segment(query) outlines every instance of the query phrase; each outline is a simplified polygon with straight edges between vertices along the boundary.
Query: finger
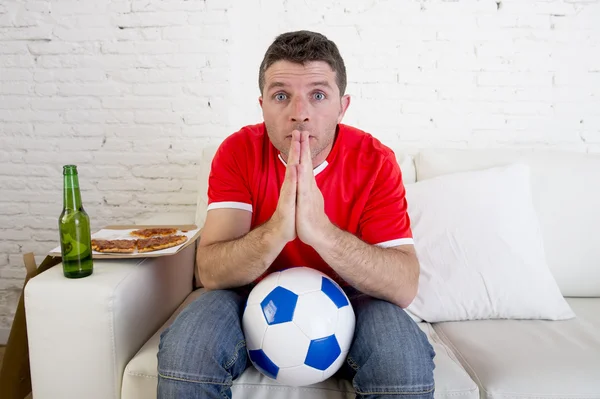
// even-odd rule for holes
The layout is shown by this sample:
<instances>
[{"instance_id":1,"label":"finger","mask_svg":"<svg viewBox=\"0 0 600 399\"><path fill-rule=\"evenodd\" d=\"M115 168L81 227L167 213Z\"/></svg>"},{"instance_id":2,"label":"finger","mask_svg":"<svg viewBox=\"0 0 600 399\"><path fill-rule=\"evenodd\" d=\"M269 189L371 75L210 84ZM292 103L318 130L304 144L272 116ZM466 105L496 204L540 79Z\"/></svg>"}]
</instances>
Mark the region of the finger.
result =
<instances>
[{"instance_id":1,"label":"finger","mask_svg":"<svg viewBox=\"0 0 600 399\"><path fill-rule=\"evenodd\" d=\"M283 197L285 201L294 200L296 196L297 185L298 173L297 171L298 165L294 164L289 164L286 168L285 180L284 181L281 188L281 197Z\"/></svg>"},{"instance_id":2,"label":"finger","mask_svg":"<svg viewBox=\"0 0 600 399\"><path fill-rule=\"evenodd\" d=\"M309 132L305 131L302 131L300 137L300 147L301 151L300 158L300 164L304 164L307 168L308 166L312 171L312 162L310 149L310 145Z\"/></svg>"},{"instance_id":3,"label":"finger","mask_svg":"<svg viewBox=\"0 0 600 399\"><path fill-rule=\"evenodd\" d=\"M290 149L288 154L288 158L287 165L295 165L299 164L301 147L300 142L300 132L295 129L292 133L292 137L290 145Z\"/></svg>"}]
</instances>

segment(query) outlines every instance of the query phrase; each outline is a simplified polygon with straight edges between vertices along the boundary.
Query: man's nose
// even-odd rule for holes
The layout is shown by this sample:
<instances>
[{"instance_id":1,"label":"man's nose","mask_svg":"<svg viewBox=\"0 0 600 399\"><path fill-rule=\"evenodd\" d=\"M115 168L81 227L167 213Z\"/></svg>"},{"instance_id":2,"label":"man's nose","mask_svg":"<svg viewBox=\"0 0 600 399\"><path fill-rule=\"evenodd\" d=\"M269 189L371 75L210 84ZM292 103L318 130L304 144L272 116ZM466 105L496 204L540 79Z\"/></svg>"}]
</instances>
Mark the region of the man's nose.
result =
<instances>
[{"instance_id":1,"label":"man's nose","mask_svg":"<svg viewBox=\"0 0 600 399\"><path fill-rule=\"evenodd\" d=\"M296 98L291 104L292 108L290 117L292 122L308 122L309 120L308 106L303 99Z\"/></svg>"}]
</instances>

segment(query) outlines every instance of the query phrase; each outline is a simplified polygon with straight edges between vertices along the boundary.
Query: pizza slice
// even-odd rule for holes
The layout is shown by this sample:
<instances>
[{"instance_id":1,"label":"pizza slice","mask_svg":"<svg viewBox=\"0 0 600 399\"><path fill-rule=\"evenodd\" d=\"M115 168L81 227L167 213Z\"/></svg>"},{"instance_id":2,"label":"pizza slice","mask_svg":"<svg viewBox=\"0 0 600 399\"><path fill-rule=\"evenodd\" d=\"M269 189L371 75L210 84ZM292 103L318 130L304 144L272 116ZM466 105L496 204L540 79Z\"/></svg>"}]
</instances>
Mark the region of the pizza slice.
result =
<instances>
[{"instance_id":1,"label":"pizza slice","mask_svg":"<svg viewBox=\"0 0 600 399\"><path fill-rule=\"evenodd\" d=\"M132 240L120 239L114 240L92 239L91 242L93 250L97 252L108 253L133 253L136 248L136 240Z\"/></svg>"},{"instance_id":2,"label":"pizza slice","mask_svg":"<svg viewBox=\"0 0 600 399\"><path fill-rule=\"evenodd\" d=\"M173 247L185 243L188 239L188 237L183 235L169 235L171 236L160 237L153 237L145 239L141 239L137 240L137 248L139 253L145 252L149 252Z\"/></svg>"},{"instance_id":3,"label":"pizza slice","mask_svg":"<svg viewBox=\"0 0 600 399\"><path fill-rule=\"evenodd\" d=\"M135 230L130 233L133 236L144 238L149 238L157 236L169 236L176 233L178 229L172 228L150 228L146 229L141 229Z\"/></svg>"}]
</instances>

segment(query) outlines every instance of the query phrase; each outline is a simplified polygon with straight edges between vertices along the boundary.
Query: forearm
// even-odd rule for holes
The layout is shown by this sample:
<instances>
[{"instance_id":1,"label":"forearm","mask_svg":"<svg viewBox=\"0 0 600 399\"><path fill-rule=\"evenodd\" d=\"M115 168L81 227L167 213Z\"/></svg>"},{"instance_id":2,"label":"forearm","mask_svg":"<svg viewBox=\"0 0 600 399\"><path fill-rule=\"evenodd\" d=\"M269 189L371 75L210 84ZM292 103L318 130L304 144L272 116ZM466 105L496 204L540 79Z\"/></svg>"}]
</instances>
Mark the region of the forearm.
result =
<instances>
[{"instance_id":1,"label":"forearm","mask_svg":"<svg viewBox=\"0 0 600 399\"><path fill-rule=\"evenodd\" d=\"M315 249L325 261L331 267L346 281L358 290L374 297L386 300L403 308L407 307L415 297L418 287L419 265L415 255L398 249L388 248L380 248L366 243L349 233L331 225L326 238L322 239Z\"/></svg>"},{"instance_id":2,"label":"forearm","mask_svg":"<svg viewBox=\"0 0 600 399\"><path fill-rule=\"evenodd\" d=\"M240 238L229 241L215 243L199 248L197 256L197 265L202 283L207 289L221 289L237 287L249 284L266 271L282 250L286 243L281 240L276 230L270 221L249 232Z\"/></svg>"}]
</instances>

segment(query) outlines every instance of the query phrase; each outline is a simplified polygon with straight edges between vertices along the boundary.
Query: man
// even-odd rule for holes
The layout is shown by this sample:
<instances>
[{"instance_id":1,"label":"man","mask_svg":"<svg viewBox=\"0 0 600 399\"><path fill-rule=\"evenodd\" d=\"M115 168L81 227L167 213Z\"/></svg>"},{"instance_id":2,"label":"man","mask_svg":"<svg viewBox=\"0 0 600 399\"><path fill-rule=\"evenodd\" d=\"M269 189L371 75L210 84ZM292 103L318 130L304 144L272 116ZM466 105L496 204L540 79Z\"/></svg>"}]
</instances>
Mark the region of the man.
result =
<instances>
[{"instance_id":1,"label":"man","mask_svg":"<svg viewBox=\"0 0 600 399\"><path fill-rule=\"evenodd\" d=\"M359 398L432 398L434 392L433 369L434 352L425 335L403 310L416 296L419 274L419 264L414 250L401 173L393 152L369 134L340 123L351 101L346 94L346 69L336 45L321 34L300 31L279 35L267 50L259 72L260 102L265 123L246 127L225 139L215 155L209 178L208 211L197 253L198 275L208 291L188 306L162 335L158 354L159 398L231 398L231 384L249 365L241 323L245 301L252 285L271 272L294 266L309 266L328 274L342 285L350 297L356 317L354 339L345 363L338 376L351 380Z\"/></svg>"}]
</instances>

